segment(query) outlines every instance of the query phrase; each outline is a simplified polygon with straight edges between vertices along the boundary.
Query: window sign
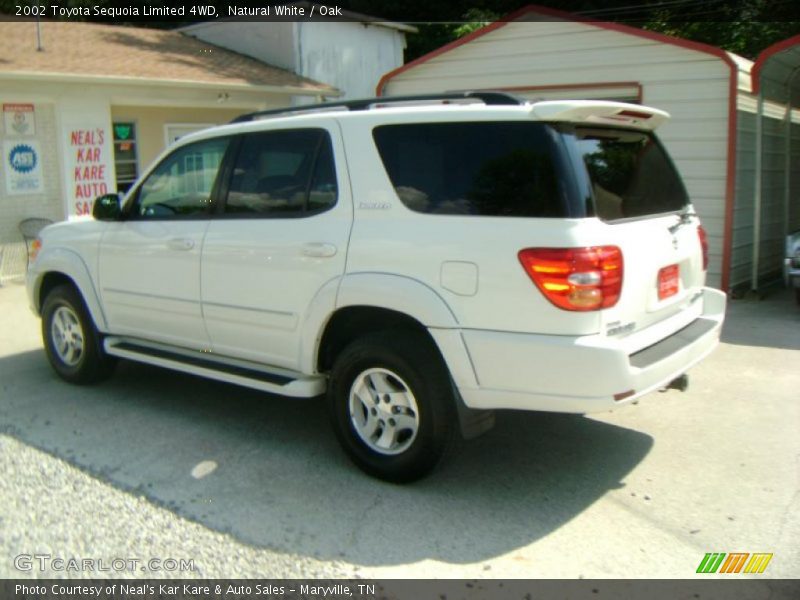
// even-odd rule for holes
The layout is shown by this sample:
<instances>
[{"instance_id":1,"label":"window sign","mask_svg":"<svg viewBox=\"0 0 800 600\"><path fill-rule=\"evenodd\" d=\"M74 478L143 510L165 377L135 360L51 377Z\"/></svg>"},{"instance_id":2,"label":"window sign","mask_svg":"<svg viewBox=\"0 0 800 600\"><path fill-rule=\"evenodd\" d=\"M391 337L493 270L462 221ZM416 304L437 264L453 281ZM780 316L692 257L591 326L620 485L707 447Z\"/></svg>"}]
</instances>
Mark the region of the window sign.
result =
<instances>
[{"instance_id":1,"label":"window sign","mask_svg":"<svg viewBox=\"0 0 800 600\"><path fill-rule=\"evenodd\" d=\"M9 195L17 195L41 193L43 188L41 170L41 153L38 141L6 140L3 145L3 170L6 183L6 190Z\"/></svg>"},{"instance_id":2,"label":"window sign","mask_svg":"<svg viewBox=\"0 0 800 600\"><path fill-rule=\"evenodd\" d=\"M13 136L31 136L35 134L34 104L3 104L3 114L5 130L6 135Z\"/></svg>"}]
</instances>

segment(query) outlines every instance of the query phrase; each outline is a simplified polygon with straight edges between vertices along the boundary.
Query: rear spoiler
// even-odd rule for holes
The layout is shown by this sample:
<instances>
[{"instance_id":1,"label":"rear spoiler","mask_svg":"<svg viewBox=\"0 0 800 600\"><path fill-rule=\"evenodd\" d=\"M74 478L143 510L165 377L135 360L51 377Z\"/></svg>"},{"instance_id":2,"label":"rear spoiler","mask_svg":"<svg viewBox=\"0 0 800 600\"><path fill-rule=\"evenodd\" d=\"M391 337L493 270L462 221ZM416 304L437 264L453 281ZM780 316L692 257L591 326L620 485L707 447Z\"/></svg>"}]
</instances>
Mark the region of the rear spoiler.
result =
<instances>
[{"instance_id":1,"label":"rear spoiler","mask_svg":"<svg viewBox=\"0 0 800 600\"><path fill-rule=\"evenodd\" d=\"M636 104L606 101L596 101L576 100L574 101L539 101L531 104L531 113L537 120L552 121L584 122L590 124L619 125L652 131L670 119L670 115L664 111Z\"/></svg>"}]
</instances>

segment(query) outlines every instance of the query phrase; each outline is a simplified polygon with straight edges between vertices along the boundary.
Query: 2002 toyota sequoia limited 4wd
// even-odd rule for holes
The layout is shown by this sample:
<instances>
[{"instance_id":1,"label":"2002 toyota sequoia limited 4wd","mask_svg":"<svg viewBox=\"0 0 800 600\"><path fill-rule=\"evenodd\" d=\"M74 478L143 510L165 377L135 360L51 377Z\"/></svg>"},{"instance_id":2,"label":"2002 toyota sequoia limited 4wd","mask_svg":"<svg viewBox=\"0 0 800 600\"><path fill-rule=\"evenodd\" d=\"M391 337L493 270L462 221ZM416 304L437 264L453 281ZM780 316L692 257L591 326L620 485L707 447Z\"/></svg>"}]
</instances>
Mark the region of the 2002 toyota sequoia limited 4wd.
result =
<instances>
[{"instance_id":1,"label":"2002 toyota sequoia limited 4wd","mask_svg":"<svg viewBox=\"0 0 800 600\"><path fill-rule=\"evenodd\" d=\"M706 237L676 170L653 132L669 115L653 108L603 101L521 101L504 94L471 92L429 97L386 98L258 113L184 138L166 151L123 199L113 194L96 199L92 219L49 226L35 243L28 279L29 300L41 319L48 361L63 379L79 384L108 376L117 358L134 360L288 396L311 397L325 393L334 427L343 449L365 472L390 481L410 481L429 473L458 429L468 438L491 426L495 408L586 413L616 408L662 387L684 387L686 371L716 347L724 315L725 294L704 286L708 257Z\"/></svg>"}]
</instances>

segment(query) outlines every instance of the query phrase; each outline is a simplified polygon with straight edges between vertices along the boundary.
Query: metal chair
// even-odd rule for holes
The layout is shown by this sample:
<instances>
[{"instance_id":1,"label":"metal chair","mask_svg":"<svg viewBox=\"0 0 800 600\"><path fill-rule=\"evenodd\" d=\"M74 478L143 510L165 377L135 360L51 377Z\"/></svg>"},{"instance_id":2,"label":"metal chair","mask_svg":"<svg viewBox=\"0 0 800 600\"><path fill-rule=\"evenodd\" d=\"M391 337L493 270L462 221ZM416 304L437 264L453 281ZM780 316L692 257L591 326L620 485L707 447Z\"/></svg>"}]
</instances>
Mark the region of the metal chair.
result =
<instances>
[{"instance_id":1,"label":"metal chair","mask_svg":"<svg viewBox=\"0 0 800 600\"><path fill-rule=\"evenodd\" d=\"M28 267L31 248L31 244L36 238L41 230L45 227L55 222L50 219L33 217L35 218L26 218L19 223L18 228L24 240L26 248L26 272Z\"/></svg>"}]
</instances>

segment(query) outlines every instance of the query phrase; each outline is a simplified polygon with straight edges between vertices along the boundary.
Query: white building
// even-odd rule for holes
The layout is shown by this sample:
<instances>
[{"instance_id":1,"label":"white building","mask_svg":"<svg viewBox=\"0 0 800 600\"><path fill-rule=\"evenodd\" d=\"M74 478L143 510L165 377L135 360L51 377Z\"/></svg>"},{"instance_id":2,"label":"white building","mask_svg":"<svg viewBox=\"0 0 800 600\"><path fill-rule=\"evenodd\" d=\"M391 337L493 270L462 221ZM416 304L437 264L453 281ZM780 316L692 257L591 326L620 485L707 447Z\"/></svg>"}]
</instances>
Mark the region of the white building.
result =
<instances>
[{"instance_id":1,"label":"white building","mask_svg":"<svg viewBox=\"0 0 800 600\"><path fill-rule=\"evenodd\" d=\"M18 275L25 267L25 250L17 226L24 218L39 217L56 221L90 212L94 198L103 193L126 190L171 141L194 130L225 123L246 112L290 105L300 96L315 101L340 94L335 88L173 31L134 28L72 22L42 22L38 38L36 23L20 21L0 22L0 105L4 111L0 132L0 278Z\"/></svg>"},{"instance_id":2,"label":"white building","mask_svg":"<svg viewBox=\"0 0 800 600\"><path fill-rule=\"evenodd\" d=\"M800 206L795 182L793 198L788 187L800 156L800 112L787 110L787 101L773 94L763 100L763 120L756 119L758 104L751 77L753 62L718 48L618 24L583 20L569 14L531 5L501 21L492 24L384 75L377 88L378 95L399 95L470 89L508 90L530 98L611 99L647 104L670 112L672 120L658 131L673 157L709 233L710 251L709 284L728 289L749 285L754 288L780 270L784 235L788 228L800 229Z\"/></svg>"},{"instance_id":3,"label":"white building","mask_svg":"<svg viewBox=\"0 0 800 600\"><path fill-rule=\"evenodd\" d=\"M230 18L190 25L181 29L184 33L282 68L304 77L324 82L342 91L342 98L350 99L372 97L377 82L383 74L402 65L406 46L406 34L416 32L417 28L405 24L383 21L365 15L344 11L343 17L324 21L312 20L280 21L246 21ZM310 3L293 1L291 4L310 10Z\"/></svg>"}]
</instances>

